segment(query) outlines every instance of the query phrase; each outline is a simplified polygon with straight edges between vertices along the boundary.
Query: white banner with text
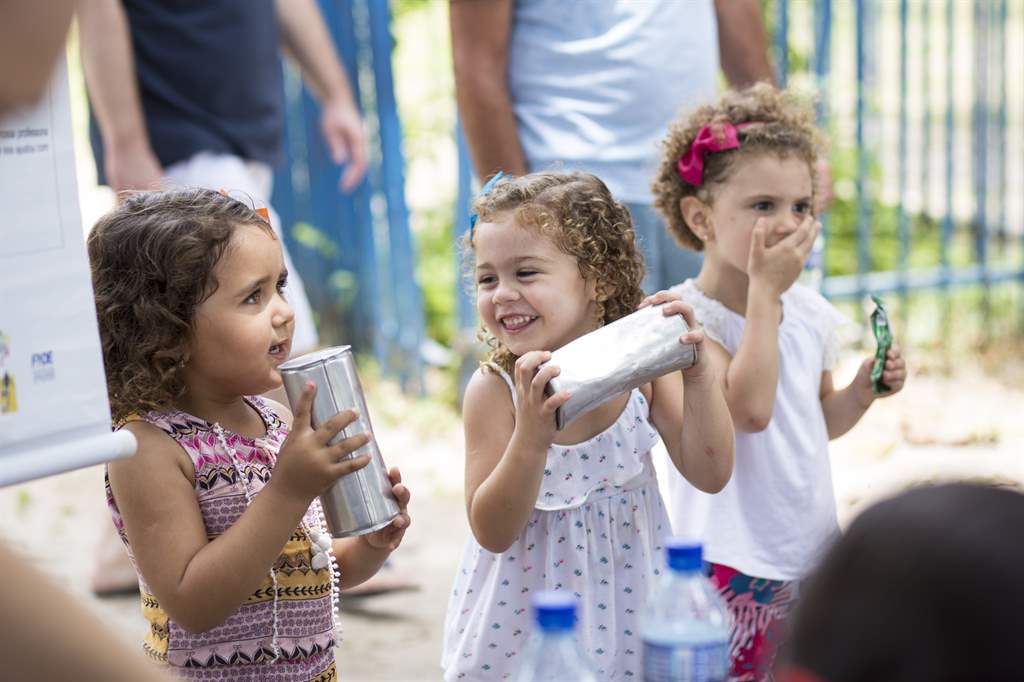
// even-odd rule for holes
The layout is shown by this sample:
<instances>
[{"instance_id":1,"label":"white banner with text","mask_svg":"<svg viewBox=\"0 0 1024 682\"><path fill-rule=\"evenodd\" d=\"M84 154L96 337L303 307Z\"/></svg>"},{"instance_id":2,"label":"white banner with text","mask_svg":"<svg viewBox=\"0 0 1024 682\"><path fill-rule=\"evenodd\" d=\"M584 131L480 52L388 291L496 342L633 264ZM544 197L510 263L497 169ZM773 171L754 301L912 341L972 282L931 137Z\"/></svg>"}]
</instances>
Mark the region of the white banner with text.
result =
<instances>
[{"instance_id":1,"label":"white banner with text","mask_svg":"<svg viewBox=\"0 0 1024 682\"><path fill-rule=\"evenodd\" d=\"M37 105L0 118L0 281L0 486L133 454L135 439L127 432L112 433L93 296L78 204L66 63L62 60L43 99Z\"/></svg>"}]
</instances>

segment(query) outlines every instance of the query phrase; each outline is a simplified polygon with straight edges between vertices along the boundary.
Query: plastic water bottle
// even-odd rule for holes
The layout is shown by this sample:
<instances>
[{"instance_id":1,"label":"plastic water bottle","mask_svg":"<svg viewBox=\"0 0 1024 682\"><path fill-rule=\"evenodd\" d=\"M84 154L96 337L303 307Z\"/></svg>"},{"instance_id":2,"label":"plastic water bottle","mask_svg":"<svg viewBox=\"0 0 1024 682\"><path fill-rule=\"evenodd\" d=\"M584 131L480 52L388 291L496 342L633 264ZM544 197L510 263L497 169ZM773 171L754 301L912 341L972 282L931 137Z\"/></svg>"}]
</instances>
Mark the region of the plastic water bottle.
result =
<instances>
[{"instance_id":1,"label":"plastic water bottle","mask_svg":"<svg viewBox=\"0 0 1024 682\"><path fill-rule=\"evenodd\" d=\"M726 607L715 588L703 573L702 548L701 543L672 538L666 542L668 570L663 573L649 594L648 603L640 623L643 658L643 682L718 682L726 680L729 672L729 654L730 618Z\"/></svg>"},{"instance_id":2,"label":"plastic water bottle","mask_svg":"<svg viewBox=\"0 0 1024 682\"><path fill-rule=\"evenodd\" d=\"M800 283L817 291L821 290L824 273L824 248L825 244L823 235L819 232L812 246L811 251L804 265L804 268L798 280Z\"/></svg>"},{"instance_id":3,"label":"plastic water bottle","mask_svg":"<svg viewBox=\"0 0 1024 682\"><path fill-rule=\"evenodd\" d=\"M533 599L535 629L524 648L522 664L516 678L517 682L564 682L569 681L596 682L597 678L576 640L575 629L576 599L569 593L558 591L539 592Z\"/></svg>"}]
</instances>

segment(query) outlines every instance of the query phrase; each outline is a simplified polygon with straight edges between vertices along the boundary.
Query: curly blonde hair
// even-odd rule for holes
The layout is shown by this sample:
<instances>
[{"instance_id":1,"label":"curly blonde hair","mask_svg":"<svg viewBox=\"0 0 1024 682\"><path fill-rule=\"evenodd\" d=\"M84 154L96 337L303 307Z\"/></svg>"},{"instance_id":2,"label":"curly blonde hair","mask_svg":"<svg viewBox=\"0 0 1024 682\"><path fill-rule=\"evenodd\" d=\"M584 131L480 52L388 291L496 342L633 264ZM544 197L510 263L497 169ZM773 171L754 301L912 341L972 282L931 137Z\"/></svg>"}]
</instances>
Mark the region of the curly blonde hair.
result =
<instances>
[{"instance_id":1,"label":"curly blonde hair","mask_svg":"<svg viewBox=\"0 0 1024 682\"><path fill-rule=\"evenodd\" d=\"M475 201L474 210L480 221L489 221L510 213L517 224L550 238L560 250L575 259L582 279L595 282L599 315L601 323L609 323L635 311L643 297L641 284L644 274L643 258L637 246L632 218L624 205L615 201L605 184L594 175L582 172L565 173L540 172L514 178L503 178L485 195ZM482 326L479 336L491 348L487 361L511 374L517 357ZM471 275L474 265L474 246L471 232L463 242L466 274Z\"/></svg>"},{"instance_id":2,"label":"curly blonde hair","mask_svg":"<svg viewBox=\"0 0 1024 682\"><path fill-rule=\"evenodd\" d=\"M274 234L262 218L245 203L205 188L163 192L142 192L130 195L120 205L100 219L90 233L87 241L112 418L117 425L131 415L167 408L186 391L181 374L187 355L197 308L216 291L218 284L213 272L239 226L256 225Z\"/></svg>"},{"instance_id":3,"label":"curly blonde hair","mask_svg":"<svg viewBox=\"0 0 1024 682\"><path fill-rule=\"evenodd\" d=\"M682 198L693 196L710 205L713 201L715 187L729 180L739 160L769 154L785 158L794 156L807 162L811 173L813 188L816 174L815 167L823 141L815 125L814 111L811 102L802 100L789 91L781 91L766 83L759 83L745 90L726 92L716 104L702 106L671 126L663 144L663 154L659 169L652 186L655 208L664 216L669 230L681 247L696 251L703 251L703 243L687 224L679 208ZM744 123L757 123L738 131L740 146L735 149L708 154L704 159L703 182L698 188L690 185L679 176L677 165L704 126L716 127L727 123L737 125Z\"/></svg>"}]
</instances>

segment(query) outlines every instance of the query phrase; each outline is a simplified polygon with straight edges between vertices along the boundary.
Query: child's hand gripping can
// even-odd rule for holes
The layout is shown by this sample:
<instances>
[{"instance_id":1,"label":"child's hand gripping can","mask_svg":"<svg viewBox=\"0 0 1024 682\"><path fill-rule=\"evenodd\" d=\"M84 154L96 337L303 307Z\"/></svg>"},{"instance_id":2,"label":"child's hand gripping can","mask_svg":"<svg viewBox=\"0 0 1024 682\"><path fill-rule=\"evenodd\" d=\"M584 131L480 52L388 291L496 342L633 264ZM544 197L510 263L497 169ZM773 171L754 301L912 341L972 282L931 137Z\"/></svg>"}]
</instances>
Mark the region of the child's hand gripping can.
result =
<instances>
[{"instance_id":1,"label":"child's hand gripping can","mask_svg":"<svg viewBox=\"0 0 1024 682\"><path fill-rule=\"evenodd\" d=\"M332 444L345 438L372 431L369 415L350 346L339 346L307 354L283 363L280 367L285 390L294 411L305 386L310 381L316 385L311 417L312 425L315 429L343 409L356 409L359 418L330 440ZM392 485L376 441L371 439L366 445L347 456L353 458L363 454L370 454L370 461L365 467L340 478L319 497L329 530L334 538L363 535L387 526L400 512L392 491Z\"/></svg>"},{"instance_id":2,"label":"child's hand gripping can","mask_svg":"<svg viewBox=\"0 0 1024 682\"><path fill-rule=\"evenodd\" d=\"M560 373L548 383L545 392L548 396L567 389L572 395L569 400L555 411L556 428L560 430L578 416L595 408L619 394L637 387L665 374L692 366L697 362L697 349L693 344L682 345L678 339L690 329L681 315L665 316L661 305L650 305L578 338L553 352L548 363L560 367Z\"/></svg>"},{"instance_id":3,"label":"child's hand gripping can","mask_svg":"<svg viewBox=\"0 0 1024 682\"><path fill-rule=\"evenodd\" d=\"M882 378L886 362L886 356L893 343L893 337L886 310L880 298L873 295L872 299L876 306L871 315L872 330L877 344L874 362L870 374L873 393L879 395L889 392L891 388L885 383Z\"/></svg>"}]
</instances>

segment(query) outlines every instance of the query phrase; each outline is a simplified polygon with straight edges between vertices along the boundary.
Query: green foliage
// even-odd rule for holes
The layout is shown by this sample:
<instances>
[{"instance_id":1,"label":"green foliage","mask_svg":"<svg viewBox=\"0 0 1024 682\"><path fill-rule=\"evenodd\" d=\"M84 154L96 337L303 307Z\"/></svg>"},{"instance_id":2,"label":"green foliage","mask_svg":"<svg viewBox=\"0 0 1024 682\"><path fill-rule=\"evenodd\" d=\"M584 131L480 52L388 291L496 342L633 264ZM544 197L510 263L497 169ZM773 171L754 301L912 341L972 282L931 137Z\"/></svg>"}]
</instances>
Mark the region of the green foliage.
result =
<instances>
[{"instance_id":1,"label":"green foliage","mask_svg":"<svg viewBox=\"0 0 1024 682\"><path fill-rule=\"evenodd\" d=\"M325 274L326 293L326 300L312 301L314 317L320 331L321 343L327 345L339 343L351 344L361 347L369 343L369 339L357 329L353 319L354 303L359 291L359 284L357 274L349 269L338 268ZM291 236L302 249L307 249L315 253L316 258L326 263L335 263L339 250L339 245L334 238L313 224L306 222L298 222L291 227Z\"/></svg>"},{"instance_id":2,"label":"green foliage","mask_svg":"<svg viewBox=\"0 0 1024 682\"><path fill-rule=\"evenodd\" d=\"M329 276L327 281L329 290L335 296L339 306L344 310L351 310L356 295L358 290L358 283L356 275L350 270L339 269L332 272Z\"/></svg>"},{"instance_id":3,"label":"green foliage","mask_svg":"<svg viewBox=\"0 0 1024 682\"><path fill-rule=\"evenodd\" d=\"M305 222L299 222L293 225L291 235L299 244L316 252L325 260L333 260L337 252L337 246L334 240L322 231L310 224Z\"/></svg>"},{"instance_id":4,"label":"green foliage","mask_svg":"<svg viewBox=\"0 0 1024 682\"><path fill-rule=\"evenodd\" d=\"M391 11L392 15L395 20L401 20L411 14L422 11L427 5L437 0L391 0Z\"/></svg>"},{"instance_id":5,"label":"green foliage","mask_svg":"<svg viewBox=\"0 0 1024 682\"><path fill-rule=\"evenodd\" d=\"M433 0L392 0L393 30L396 37L396 69L401 71L403 84L397 93L403 128L403 145L408 163L406 196L410 207L412 227L416 244L416 274L423 297L427 336L449 349L455 344L457 329L456 284L460 275L453 236L457 169L454 135L455 117L454 81L448 32L447 3ZM429 368L425 380L431 398L454 407L457 399L456 368Z\"/></svg>"},{"instance_id":6,"label":"green foliage","mask_svg":"<svg viewBox=\"0 0 1024 682\"><path fill-rule=\"evenodd\" d=\"M860 203L855 191L858 163L856 147L836 145L830 159L836 193L834 201L827 214L829 232L826 247L827 275L847 275L858 273L858 227ZM869 247L867 271L898 269L900 259L899 216L897 207L883 202L874 195L881 182L881 167L871 155L868 160L868 174L864 181L868 204L866 212L867 236ZM908 256L910 266L928 266L938 264L940 230L929 216L915 215L906 218L908 232L913 249Z\"/></svg>"},{"instance_id":7,"label":"green foliage","mask_svg":"<svg viewBox=\"0 0 1024 682\"><path fill-rule=\"evenodd\" d=\"M418 397L409 392L403 393L397 382L383 377L381 369L371 354L359 354L357 358L360 380L368 397L370 410L376 424L391 427L401 426L411 429L422 437L446 436L458 429L458 415L454 409L456 398L455 372L448 370L429 369L427 373L424 397Z\"/></svg>"},{"instance_id":8,"label":"green foliage","mask_svg":"<svg viewBox=\"0 0 1024 682\"><path fill-rule=\"evenodd\" d=\"M451 210L436 208L421 212L422 224L416 235L417 257L417 272L424 299L427 335L444 345L451 348L456 326L456 256L454 252L453 224Z\"/></svg>"}]
</instances>

